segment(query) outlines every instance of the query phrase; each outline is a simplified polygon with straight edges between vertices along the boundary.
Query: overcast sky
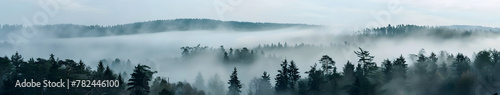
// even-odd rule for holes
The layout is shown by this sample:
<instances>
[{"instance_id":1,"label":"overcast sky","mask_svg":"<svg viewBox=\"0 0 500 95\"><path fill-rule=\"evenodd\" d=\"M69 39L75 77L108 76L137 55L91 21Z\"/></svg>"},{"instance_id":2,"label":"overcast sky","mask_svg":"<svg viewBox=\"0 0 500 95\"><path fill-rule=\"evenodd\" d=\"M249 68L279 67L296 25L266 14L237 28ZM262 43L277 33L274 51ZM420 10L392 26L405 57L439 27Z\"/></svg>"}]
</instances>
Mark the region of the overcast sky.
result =
<instances>
[{"instance_id":1,"label":"overcast sky","mask_svg":"<svg viewBox=\"0 0 500 95\"><path fill-rule=\"evenodd\" d=\"M153 20L165 19L188 18L204 18L237 21L268 22L316 24L343 27L361 27L394 24L438 25L477 25L495 27L500 27L500 0L55 0L60 7L53 16L49 15L47 20L48 24L74 24L93 25L97 24L102 25L111 25ZM38 2L54 1L52 0L0 0L0 24L24 24L22 18L26 17L29 21L33 21L33 17L41 17L40 13L47 13ZM227 11L217 12L217 6L225 6L222 10L233 10ZM39 18L40 22L44 18Z\"/></svg>"}]
</instances>

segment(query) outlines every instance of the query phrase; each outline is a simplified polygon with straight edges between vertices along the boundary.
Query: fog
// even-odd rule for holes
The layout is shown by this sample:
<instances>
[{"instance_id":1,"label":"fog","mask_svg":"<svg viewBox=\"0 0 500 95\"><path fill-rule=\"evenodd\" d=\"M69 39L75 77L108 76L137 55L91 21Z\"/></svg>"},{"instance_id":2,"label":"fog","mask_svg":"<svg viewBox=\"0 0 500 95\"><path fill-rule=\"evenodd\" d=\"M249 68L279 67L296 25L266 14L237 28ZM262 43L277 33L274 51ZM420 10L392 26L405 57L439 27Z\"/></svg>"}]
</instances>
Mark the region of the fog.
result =
<instances>
[{"instance_id":1,"label":"fog","mask_svg":"<svg viewBox=\"0 0 500 95\"><path fill-rule=\"evenodd\" d=\"M336 63L336 66L340 72L347 60L357 64L358 58L353 52L360 47L371 52L375 57L374 61L380 64L385 59L393 60L401 55L408 58L410 54L417 54L421 49L425 49L427 53L445 50L453 54L462 53L470 57L476 52L482 50L500 48L500 37L486 36L490 34L481 34L466 38L446 39L441 39L434 36L422 35L417 35L409 37L377 38L377 39L357 37L355 32L326 28L309 28L305 29L297 28L287 28L284 29L249 32L245 32L221 30L177 31L115 36L71 38L63 38L37 37L22 45L16 50L0 50L0 55L4 55L9 56L17 51L22 54L25 59L33 57L49 58L49 54L53 54L60 59L80 59L93 68L97 66L98 61L102 59L112 59L116 58L125 59L130 59L133 64L155 64L152 68L159 72L154 76L168 77L170 81L174 82L179 81L185 81L193 83L195 77L198 72L202 72L204 79L208 79L216 74L221 75L222 82L228 80L233 67L238 67L238 74L242 81L243 85L242 91L246 91L249 81L254 77L259 77L265 71L270 73L272 80L277 73L282 59L293 60L297 63L300 72L303 78L307 76L304 72L320 59L322 55L330 55ZM190 63L178 63L177 59L181 57L181 51L180 47L201 45L216 49L223 45L227 51L230 48L240 48L247 47L251 50L259 45L275 43L286 43L290 46L303 43L312 45L317 48L311 48L263 51L268 55L277 55L281 60L272 60L272 61L260 59L251 65L236 65L232 64L228 65L222 63L214 56L203 56L194 58ZM412 65L411 61L408 61L410 66ZM274 80L270 81L274 84Z\"/></svg>"}]
</instances>

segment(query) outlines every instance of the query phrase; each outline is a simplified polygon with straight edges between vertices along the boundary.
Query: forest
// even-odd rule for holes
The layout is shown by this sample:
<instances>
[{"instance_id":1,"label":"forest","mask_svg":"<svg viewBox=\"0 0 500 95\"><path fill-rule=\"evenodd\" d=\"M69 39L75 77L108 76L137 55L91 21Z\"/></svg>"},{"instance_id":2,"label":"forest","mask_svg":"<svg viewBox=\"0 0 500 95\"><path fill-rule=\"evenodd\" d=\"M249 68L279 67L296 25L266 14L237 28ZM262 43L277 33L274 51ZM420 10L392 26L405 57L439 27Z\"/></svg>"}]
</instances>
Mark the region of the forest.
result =
<instances>
[{"instance_id":1,"label":"forest","mask_svg":"<svg viewBox=\"0 0 500 95\"><path fill-rule=\"evenodd\" d=\"M44 34L49 34L56 38L65 38L88 37L97 37L119 35L127 35L145 33L170 32L168 31L182 31L205 30L219 30L242 31L246 31L250 32L254 31L271 30L287 28L296 27L306 28L310 28L321 27L317 25L297 24L263 23L265 22L248 22L228 21L224 21L209 19L172 19L170 20L156 20L117 25L108 26L96 25L82 25L66 24L44 25L29 26L17 25L0 25L0 34L2 38L7 38L2 36L12 32L17 32L24 31L23 29L27 27L29 29L33 28L40 31Z\"/></svg>"},{"instance_id":2,"label":"forest","mask_svg":"<svg viewBox=\"0 0 500 95\"><path fill-rule=\"evenodd\" d=\"M192 46L183 46L176 48L178 57L149 61L137 61L137 59L119 58L104 58L98 57L98 60L85 60L74 58L58 57L50 53L39 58L23 57L22 53L31 53L22 51L0 57L0 95L31 95L35 94L62 95L72 94L81 95L444 95L492 95L498 92L500 77L496 72L500 72L500 52L496 50L494 45L488 44L486 49L463 54L458 52L470 52L470 48L457 50L447 49L437 52L428 53L423 49L414 54L406 52L396 52L384 50L380 53L380 48L373 48L378 44L387 43L387 39L396 42L406 39L420 40L425 39L439 43L453 40L462 43L473 43L479 39L488 38L495 38L500 33L498 28L485 28L469 29L470 26L445 26L389 25L385 27L380 27L355 31L353 35L345 35L330 37L335 39L328 45L320 45L313 43L300 43L282 42L249 46L222 45L215 47L204 46L200 44ZM41 87L27 88L15 87L17 80L25 80L23 79L38 81L46 80L57 81L61 79L80 80L116 80L121 84L117 87L98 87L52 88ZM294 26L294 24L272 24L273 28L261 28L268 25L264 23L226 22L219 22L239 26L233 28L254 26L260 29L275 29ZM196 27L187 20L176 20L141 22L137 26L153 22L164 23L182 22L187 27ZM13 50L8 42L0 42L0 50L9 51ZM105 30L114 27L131 28L133 24L121 25L101 28ZM87 37L77 32L76 36L69 36L59 35L60 38L70 37ZM13 25L3 25L1 30L15 29ZM92 30L91 26L82 26L85 31L102 32ZM154 57L153 55L130 55L137 57ZM132 34L140 33L140 30L127 30ZM157 31L149 30L144 31L154 32L165 31L161 29ZM196 21L207 22L212 20L191 20ZM194 77L194 81L187 81L189 77ZM389 45L391 50L398 50L393 46ZM398 56L394 56L387 53L397 53ZM119 32L115 35L128 35ZM416 46L425 47L424 43ZM379 52L373 53L374 49L378 49ZM69 44L62 44L54 46L61 46ZM198 70L201 66L205 70ZM67 29L80 29L67 27ZM214 25L212 24L199 24L203 25ZM314 61L304 61L310 59ZM171 74L164 73L175 72ZM201 30L207 29L197 28Z\"/></svg>"},{"instance_id":3,"label":"forest","mask_svg":"<svg viewBox=\"0 0 500 95\"><path fill-rule=\"evenodd\" d=\"M2 79L0 94L5 95L31 95L35 94L62 95L70 94L81 95L122 95L126 94L135 95L245 95L483 95L494 94L497 88L497 82L500 78L496 72L500 72L500 52L494 49L478 51L471 58L460 53L456 54L450 54L445 51L427 54L422 50L416 55L405 56L401 55L395 59L386 59L381 62L374 62L375 57L367 50L360 48L352 52L360 59L344 62L339 62L327 55L321 56L316 63L308 68L298 68L293 59L283 59L279 61L280 69L272 71L254 71L262 72L262 76L254 76L248 85L242 85L241 76L247 76L238 73L238 67L231 67L234 71L229 75L216 75L207 80L203 79L202 74L197 74L195 83L189 83L185 81L173 82L169 81L168 76L154 76L157 71L151 70L150 66L138 64L133 66L131 74L121 73L109 68L111 65L103 63L102 59L97 66L89 66L81 60L77 61L70 59L60 59L52 54L46 58L25 58L19 53L0 58L0 75ZM62 88L24 88L14 87L16 81L21 79L48 80L71 79L104 80L119 80L120 87L109 87L103 88L95 87L66 89ZM246 48L236 49L234 54L233 49L229 49L230 54L221 46L223 53L218 53L224 65L244 62L252 60L252 56L258 56L257 52ZM182 53L186 61L202 46L192 47L181 47ZM344 67L335 67L336 63L345 63ZM277 72L277 75L271 75L267 72ZM243 86L248 86L248 89L241 89ZM299 69L308 70L300 73ZM242 92L243 90L248 90L247 94ZM301 77L301 73L308 75Z\"/></svg>"}]
</instances>

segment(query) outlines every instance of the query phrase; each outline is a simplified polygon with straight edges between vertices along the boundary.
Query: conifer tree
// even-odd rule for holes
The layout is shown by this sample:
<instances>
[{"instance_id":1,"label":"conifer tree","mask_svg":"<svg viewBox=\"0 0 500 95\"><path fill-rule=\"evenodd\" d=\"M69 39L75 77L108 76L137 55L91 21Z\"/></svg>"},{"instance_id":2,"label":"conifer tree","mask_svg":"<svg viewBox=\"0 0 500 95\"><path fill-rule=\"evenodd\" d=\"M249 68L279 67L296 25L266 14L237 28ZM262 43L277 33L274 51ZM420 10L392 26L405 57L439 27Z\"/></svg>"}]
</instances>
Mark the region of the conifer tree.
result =
<instances>
[{"instance_id":1,"label":"conifer tree","mask_svg":"<svg viewBox=\"0 0 500 95\"><path fill-rule=\"evenodd\" d=\"M404 78L402 79L406 78L407 69L408 67L406 63L404 62L406 62L404 57L401 55L400 57L396 59L393 63L393 78Z\"/></svg>"},{"instance_id":2,"label":"conifer tree","mask_svg":"<svg viewBox=\"0 0 500 95\"><path fill-rule=\"evenodd\" d=\"M261 77L260 81L258 82L258 86L257 86L258 88L256 90L256 95L272 95L272 86L270 82L270 75L266 72L265 71Z\"/></svg>"},{"instance_id":3,"label":"conifer tree","mask_svg":"<svg viewBox=\"0 0 500 95\"><path fill-rule=\"evenodd\" d=\"M228 83L229 85L229 93L228 91L227 95L240 95L241 90L239 90L243 87L242 86L239 79L238 80L237 71L236 67L234 67L234 70L230 77L230 79Z\"/></svg>"},{"instance_id":4,"label":"conifer tree","mask_svg":"<svg viewBox=\"0 0 500 95\"><path fill-rule=\"evenodd\" d=\"M292 60L290 63L289 68L288 66L289 73L288 71L289 75L288 73L289 77L289 81L288 85L291 90L295 90L295 85L300 78L301 76L300 77L300 72L298 71L299 69L296 65L294 61Z\"/></svg>"},{"instance_id":5,"label":"conifer tree","mask_svg":"<svg viewBox=\"0 0 500 95\"><path fill-rule=\"evenodd\" d=\"M129 79L129 83L126 85L130 86L126 89L132 92L130 93L133 95L148 95L150 91L149 82L150 80L151 82L152 75L157 72L150 71L150 67L145 65L138 64L135 68L134 71L135 72L131 74L131 78Z\"/></svg>"}]
</instances>

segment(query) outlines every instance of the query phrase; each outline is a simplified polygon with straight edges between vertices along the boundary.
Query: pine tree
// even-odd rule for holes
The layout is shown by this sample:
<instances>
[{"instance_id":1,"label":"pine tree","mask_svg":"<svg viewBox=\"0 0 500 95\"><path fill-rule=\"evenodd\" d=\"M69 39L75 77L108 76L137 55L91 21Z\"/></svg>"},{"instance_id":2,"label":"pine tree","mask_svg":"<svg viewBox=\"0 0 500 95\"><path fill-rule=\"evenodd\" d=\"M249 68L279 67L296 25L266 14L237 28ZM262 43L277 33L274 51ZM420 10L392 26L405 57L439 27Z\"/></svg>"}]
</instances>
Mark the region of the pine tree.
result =
<instances>
[{"instance_id":1,"label":"pine tree","mask_svg":"<svg viewBox=\"0 0 500 95\"><path fill-rule=\"evenodd\" d=\"M118 79L118 83L117 86L118 84L120 89L124 89L125 85L124 87L124 80L122 76L120 75L122 74L118 74L117 81Z\"/></svg>"},{"instance_id":2,"label":"pine tree","mask_svg":"<svg viewBox=\"0 0 500 95\"><path fill-rule=\"evenodd\" d=\"M360 48L359 47L360 51L355 51L354 53L360 58L358 62L359 63L363 65L364 73L366 73L366 75L371 76L373 75L378 68L375 62L372 62L374 57L370 55L369 51L364 51L364 50Z\"/></svg>"},{"instance_id":3,"label":"pine tree","mask_svg":"<svg viewBox=\"0 0 500 95\"><path fill-rule=\"evenodd\" d=\"M401 78L405 79L406 78L407 68L408 68L404 57L401 55L400 57L396 59L393 63L393 78Z\"/></svg>"},{"instance_id":4,"label":"pine tree","mask_svg":"<svg viewBox=\"0 0 500 95\"><path fill-rule=\"evenodd\" d=\"M116 77L113 72L109 67L110 66L106 66L106 69L104 70L103 79L106 80L112 80L116 79Z\"/></svg>"},{"instance_id":5,"label":"pine tree","mask_svg":"<svg viewBox=\"0 0 500 95\"><path fill-rule=\"evenodd\" d=\"M320 65L321 63L321 68L323 72L323 74L328 75L326 76L330 76L333 75L334 71L333 68L334 70L335 65L335 61L331 60L333 59L327 55L323 55L321 59L319 61ZM327 78L331 78L329 77L324 77Z\"/></svg>"},{"instance_id":6,"label":"pine tree","mask_svg":"<svg viewBox=\"0 0 500 95\"><path fill-rule=\"evenodd\" d=\"M289 79L288 70L289 72L288 67L288 63L286 59L282 62L281 67L282 67L281 70L278 70L279 73L277 74L275 79L276 81L275 88L276 92L280 93L281 92L285 92L289 87L288 88Z\"/></svg>"},{"instance_id":7,"label":"pine tree","mask_svg":"<svg viewBox=\"0 0 500 95\"><path fill-rule=\"evenodd\" d=\"M238 80L237 71L236 67L234 67L234 70L231 76L230 75L230 79L228 83L229 85L228 90L229 88L229 93L228 91L227 95L240 95L241 90L239 90L243 87L242 86L240 82L240 80Z\"/></svg>"},{"instance_id":8,"label":"pine tree","mask_svg":"<svg viewBox=\"0 0 500 95\"><path fill-rule=\"evenodd\" d=\"M309 77L308 85L309 87L307 93L308 91L308 95L318 95L320 92L320 86L324 81L323 75L323 71L319 70L317 70L317 64L314 64L309 71L306 72L306 75L307 73Z\"/></svg>"},{"instance_id":9,"label":"pine tree","mask_svg":"<svg viewBox=\"0 0 500 95\"><path fill-rule=\"evenodd\" d=\"M295 90L294 87L295 89L295 85L300 78L301 76L300 77L300 72L297 70L299 70L294 61L292 60L290 63L290 64L288 68L289 72L288 71L289 81L288 86L291 90Z\"/></svg>"},{"instance_id":10,"label":"pine tree","mask_svg":"<svg viewBox=\"0 0 500 95\"><path fill-rule=\"evenodd\" d=\"M16 53L15 54L11 56L11 61L14 67L18 68L19 67L21 66L19 65L23 63L23 59L22 55L20 55L16 50ZM53 56L52 54L51 56Z\"/></svg>"},{"instance_id":11,"label":"pine tree","mask_svg":"<svg viewBox=\"0 0 500 95\"><path fill-rule=\"evenodd\" d=\"M362 92L359 93L366 93L361 95L373 95L377 93L376 91L378 91L376 89L378 85L381 80L379 69L376 64L373 60L374 56L371 56L369 52L370 51L365 51L359 47L360 51L355 51L355 54L360 58L358 62L359 63L358 65L359 67L362 63L363 65L362 70L355 70L358 72L356 76L358 76L355 78L359 79L360 84L361 86Z\"/></svg>"},{"instance_id":12,"label":"pine tree","mask_svg":"<svg viewBox=\"0 0 500 95\"><path fill-rule=\"evenodd\" d=\"M99 61L97 68L97 70L94 77L96 78L94 79L102 79L104 76L104 72L106 69L103 64L103 61Z\"/></svg>"},{"instance_id":13,"label":"pine tree","mask_svg":"<svg viewBox=\"0 0 500 95\"><path fill-rule=\"evenodd\" d=\"M382 71L385 75L386 81L386 82L390 81L393 77L393 71L394 73L393 68L393 63L388 59L384 60L382 63L382 68L383 66Z\"/></svg>"},{"instance_id":14,"label":"pine tree","mask_svg":"<svg viewBox=\"0 0 500 95\"><path fill-rule=\"evenodd\" d=\"M430 56L428 58L428 64L429 62L428 66L429 64L428 69L429 67L428 74L431 75L435 75L437 70L438 65L437 62L438 59L436 54L433 52L432 52Z\"/></svg>"},{"instance_id":15,"label":"pine tree","mask_svg":"<svg viewBox=\"0 0 500 95\"><path fill-rule=\"evenodd\" d=\"M129 83L126 85L130 86L126 89L132 92L130 93L133 95L148 95L150 91L149 92L150 88L149 85L149 81L151 81L152 75L157 72L150 71L150 67L145 65L138 64L135 68L134 71L135 72L131 74L131 78L129 79Z\"/></svg>"},{"instance_id":16,"label":"pine tree","mask_svg":"<svg viewBox=\"0 0 500 95\"><path fill-rule=\"evenodd\" d=\"M353 81L351 80L354 80L354 71L355 67L354 66L351 62L347 61L348 62L344 65L343 74L343 78L345 82L346 80L347 84L351 84Z\"/></svg>"},{"instance_id":17,"label":"pine tree","mask_svg":"<svg viewBox=\"0 0 500 95\"><path fill-rule=\"evenodd\" d=\"M491 72L495 72L492 70L495 68L493 68L495 64L491 61L493 61L492 54L488 51L484 50L479 52L478 52L473 63L474 68L478 70L481 73L479 74L486 75L490 75Z\"/></svg>"},{"instance_id":18,"label":"pine tree","mask_svg":"<svg viewBox=\"0 0 500 95\"><path fill-rule=\"evenodd\" d=\"M8 75L6 74L10 74L7 72L11 72L11 69L13 66L10 61L8 57L7 56L3 57L0 57L0 77L4 78L3 77Z\"/></svg>"},{"instance_id":19,"label":"pine tree","mask_svg":"<svg viewBox=\"0 0 500 95\"><path fill-rule=\"evenodd\" d=\"M354 83L350 86L349 90L349 94L352 95L367 95L366 89L367 90L368 90L367 87L366 80L365 82L366 78L364 74L364 70L361 64L358 64L355 70L355 78Z\"/></svg>"},{"instance_id":20,"label":"pine tree","mask_svg":"<svg viewBox=\"0 0 500 95\"><path fill-rule=\"evenodd\" d=\"M428 68L428 60L426 56L422 54L420 54L419 53L418 58L417 62L413 65L415 65L415 71L417 75L425 77L429 74L427 74L428 70L427 72Z\"/></svg>"},{"instance_id":21,"label":"pine tree","mask_svg":"<svg viewBox=\"0 0 500 95\"><path fill-rule=\"evenodd\" d=\"M257 86L258 88L256 90L256 95L272 95L272 86L270 82L270 75L266 72L265 71L261 77L260 81L258 82L258 86Z\"/></svg>"},{"instance_id":22,"label":"pine tree","mask_svg":"<svg viewBox=\"0 0 500 95\"><path fill-rule=\"evenodd\" d=\"M460 76L465 72L466 72L470 70L470 59L464 55L460 53L458 55L457 53L456 60L453 62L452 67L454 67L454 69L456 76Z\"/></svg>"}]
</instances>

